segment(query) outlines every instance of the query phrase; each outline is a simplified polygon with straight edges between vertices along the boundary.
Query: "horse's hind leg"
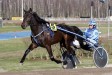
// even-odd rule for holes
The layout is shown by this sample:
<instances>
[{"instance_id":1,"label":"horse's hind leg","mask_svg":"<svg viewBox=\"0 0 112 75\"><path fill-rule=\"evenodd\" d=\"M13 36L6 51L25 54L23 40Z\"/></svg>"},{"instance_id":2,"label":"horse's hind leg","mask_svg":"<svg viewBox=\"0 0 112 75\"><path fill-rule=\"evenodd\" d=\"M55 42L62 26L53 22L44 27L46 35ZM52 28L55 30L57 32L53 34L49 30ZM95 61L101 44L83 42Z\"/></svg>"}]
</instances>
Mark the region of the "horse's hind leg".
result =
<instances>
[{"instance_id":1,"label":"horse's hind leg","mask_svg":"<svg viewBox=\"0 0 112 75\"><path fill-rule=\"evenodd\" d=\"M37 45L33 43L31 44L30 45L26 51L25 52L20 62L22 65L23 63L25 60L25 59L29 52L35 48L37 48Z\"/></svg>"},{"instance_id":2,"label":"horse's hind leg","mask_svg":"<svg viewBox=\"0 0 112 75\"><path fill-rule=\"evenodd\" d=\"M48 46L47 44L46 48L48 53L51 60L52 61L56 62L57 64L62 63L61 60L56 60L53 55L52 51L51 46Z\"/></svg>"},{"instance_id":3,"label":"horse's hind leg","mask_svg":"<svg viewBox=\"0 0 112 75\"><path fill-rule=\"evenodd\" d=\"M76 65L76 63L74 62L76 62L74 58L72 57L76 57L75 51L73 49L70 45L71 45L71 40L66 39L65 43L67 51L67 54L71 61L74 68Z\"/></svg>"}]
</instances>

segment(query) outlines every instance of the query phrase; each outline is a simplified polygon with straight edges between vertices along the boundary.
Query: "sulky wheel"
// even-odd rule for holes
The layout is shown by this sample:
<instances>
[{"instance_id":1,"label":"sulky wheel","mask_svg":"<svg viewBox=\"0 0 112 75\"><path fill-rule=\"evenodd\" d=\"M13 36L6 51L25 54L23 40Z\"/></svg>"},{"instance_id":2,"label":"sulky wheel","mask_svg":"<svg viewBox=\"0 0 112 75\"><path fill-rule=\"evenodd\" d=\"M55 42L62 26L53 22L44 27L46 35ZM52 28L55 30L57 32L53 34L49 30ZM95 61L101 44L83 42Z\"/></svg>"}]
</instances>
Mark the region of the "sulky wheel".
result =
<instances>
[{"instance_id":1,"label":"sulky wheel","mask_svg":"<svg viewBox=\"0 0 112 75\"><path fill-rule=\"evenodd\" d=\"M102 47L99 47L95 49L93 55L94 62L96 66L96 67L101 68L105 67L108 62L108 55L106 50Z\"/></svg>"}]
</instances>

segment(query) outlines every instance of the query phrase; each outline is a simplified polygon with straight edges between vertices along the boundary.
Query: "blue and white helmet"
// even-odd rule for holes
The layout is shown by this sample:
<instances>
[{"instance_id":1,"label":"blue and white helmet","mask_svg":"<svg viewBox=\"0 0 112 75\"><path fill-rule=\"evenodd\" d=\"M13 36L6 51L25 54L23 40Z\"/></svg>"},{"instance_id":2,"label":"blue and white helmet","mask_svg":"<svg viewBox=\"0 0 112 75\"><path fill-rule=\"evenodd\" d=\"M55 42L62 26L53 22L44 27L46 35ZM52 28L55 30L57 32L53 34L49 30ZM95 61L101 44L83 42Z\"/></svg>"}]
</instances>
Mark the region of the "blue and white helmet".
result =
<instances>
[{"instance_id":1,"label":"blue and white helmet","mask_svg":"<svg viewBox=\"0 0 112 75\"><path fill-rule=\"evenodd\" d=\"M93 25L96 26L96 21L93 19L92 18L89 22L89 25Z\"/></svg>"}]
</instances>

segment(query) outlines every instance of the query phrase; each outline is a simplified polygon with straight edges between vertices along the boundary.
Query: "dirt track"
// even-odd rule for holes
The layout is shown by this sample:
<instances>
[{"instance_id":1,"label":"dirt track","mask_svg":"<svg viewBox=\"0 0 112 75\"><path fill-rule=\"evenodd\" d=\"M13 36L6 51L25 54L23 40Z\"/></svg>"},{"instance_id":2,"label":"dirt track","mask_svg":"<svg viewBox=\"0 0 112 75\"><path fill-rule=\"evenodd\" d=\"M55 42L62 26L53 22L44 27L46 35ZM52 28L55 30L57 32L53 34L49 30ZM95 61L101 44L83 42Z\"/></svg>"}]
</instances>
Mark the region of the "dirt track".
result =
<instances>
[{"instance_id":1,"label":"dirt track","mask_svg":"<svg viewBox=\"0 0 112 75\"><path fill-rule=\"evenodd\" d=\"M38 71L24 72L16 72L8 73L10 72L4 73L0 73L0 75L112 75L112 67L107 67L109 68L100 68L102 69L98 68L88 68L76 69L70 70L72 69L66 70L67 69L53 70L46 70Z\"/></svg>"}]
</instances>

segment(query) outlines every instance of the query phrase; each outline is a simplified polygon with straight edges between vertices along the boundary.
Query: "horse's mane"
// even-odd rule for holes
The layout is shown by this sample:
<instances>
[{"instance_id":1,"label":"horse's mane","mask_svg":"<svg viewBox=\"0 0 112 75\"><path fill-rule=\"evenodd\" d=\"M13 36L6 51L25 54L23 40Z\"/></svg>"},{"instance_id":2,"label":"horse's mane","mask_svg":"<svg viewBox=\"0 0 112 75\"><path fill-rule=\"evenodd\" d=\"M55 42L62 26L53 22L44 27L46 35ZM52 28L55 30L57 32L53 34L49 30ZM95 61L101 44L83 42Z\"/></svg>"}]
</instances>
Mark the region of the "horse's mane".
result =
<instances>
[{"instance_id":1,"label":"horse's mane","mask_svg":"<svg viewBox=\"0 0 112 75\"><path fill-rule=\"evenodd\" d=\"M34 16L37 22L41 24L44 23L45 24L50 22L45 21L45 20L40 18L35 11L34 13L33 11L33 16Z\"/></svg>"},{"instance_id":2,"label":"horse's mane","mask_svg":"<svg viewBox=\"0 0 112 75\"><path fill-rule=\"evenodd\" d=\"M69 26L64 23L60 24L57 24L63 28L73 32L76 32L78 34L83 35L83 33L78 27L74 26ZM50 22L46 21L38 16L36 12L33 12L33 15L37 22L41 24L43 24L41 23L45 24Z\"/></svg>"}]
</instances>

